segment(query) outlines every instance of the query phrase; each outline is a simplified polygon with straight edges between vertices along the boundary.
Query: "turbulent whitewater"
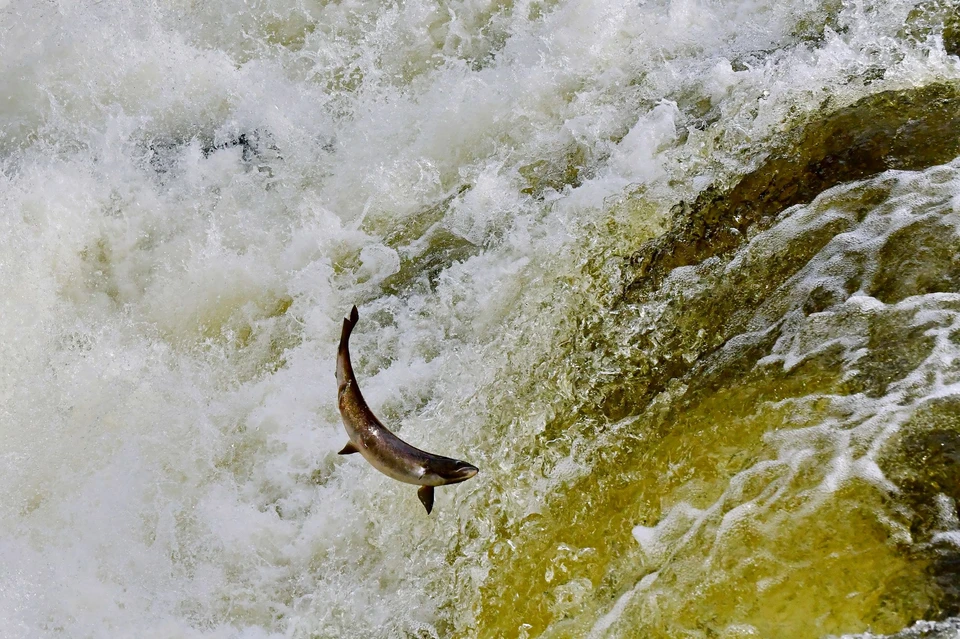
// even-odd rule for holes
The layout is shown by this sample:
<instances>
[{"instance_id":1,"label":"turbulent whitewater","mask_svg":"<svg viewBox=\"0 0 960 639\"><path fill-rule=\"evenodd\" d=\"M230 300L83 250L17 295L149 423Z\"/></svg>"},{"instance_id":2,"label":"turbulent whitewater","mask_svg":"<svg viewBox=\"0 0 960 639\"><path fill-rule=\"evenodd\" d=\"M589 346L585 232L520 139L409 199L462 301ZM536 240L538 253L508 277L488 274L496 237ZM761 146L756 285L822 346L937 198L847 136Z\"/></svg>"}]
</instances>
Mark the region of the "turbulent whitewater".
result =
<instances>
[{"instance_id":1,"label":"turbulent whitewater","mask_svg":"<svg viewBox=\"0 0 960 639\"><path fill-rule=\"evenodd\" d=\"M98 1L0 0L0 634L6 637L324 638L329 637L813 637L956 632L960 603L960 18L952 1L529 0L464 2L343 0ZM354 366L371 409L406 442L434 453L470 459L483 473L440 492L431 517L403 485L344 457L333 370L342 317L356 303L365 321L353 336Z\"/></svg>"}]
</instances>

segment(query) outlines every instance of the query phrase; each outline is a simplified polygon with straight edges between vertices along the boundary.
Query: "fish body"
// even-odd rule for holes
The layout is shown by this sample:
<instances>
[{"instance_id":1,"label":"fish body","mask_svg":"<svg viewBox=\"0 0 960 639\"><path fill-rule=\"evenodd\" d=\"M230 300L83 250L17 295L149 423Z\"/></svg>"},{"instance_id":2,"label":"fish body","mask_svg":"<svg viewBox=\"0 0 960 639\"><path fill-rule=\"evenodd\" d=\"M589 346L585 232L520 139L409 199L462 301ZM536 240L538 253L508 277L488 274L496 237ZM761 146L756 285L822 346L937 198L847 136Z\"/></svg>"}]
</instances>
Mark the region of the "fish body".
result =
<instances>
[{"instance_id":1,"label":"fish body","mask_svg":"<svg viewBox=\"0 0 960 639\"><path fill-rule=\"evenodd\" d=\"M353 306L349 317L344 320L337 357L336 376L338 387L338 406L349 441L339 454L360 453L373 467L395 480L420 486L418 496L429 514L433 508L433 487L462 482L476 475L478 470L475 466L463 461L426 452L406 443L384 426L368 407L359 388L352 368L349 351L349 338L359 318L357 307Z\"/></svg>"}]
</instances>

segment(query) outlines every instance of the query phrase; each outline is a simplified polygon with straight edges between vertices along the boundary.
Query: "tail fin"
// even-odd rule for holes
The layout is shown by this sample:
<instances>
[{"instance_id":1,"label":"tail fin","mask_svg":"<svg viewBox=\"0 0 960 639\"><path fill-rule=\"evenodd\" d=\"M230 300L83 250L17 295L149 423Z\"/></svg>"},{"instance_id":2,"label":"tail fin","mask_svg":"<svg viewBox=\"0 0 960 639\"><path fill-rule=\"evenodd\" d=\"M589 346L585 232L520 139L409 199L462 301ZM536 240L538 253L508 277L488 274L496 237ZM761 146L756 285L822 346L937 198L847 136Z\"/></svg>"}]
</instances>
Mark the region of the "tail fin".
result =
<instances>
[{"instance_id":1,"label":"tail fin","mask_svg":"<svg viewBox=\"0 0 960 639\"><path fill-rule=\"evenodd\" d=\"M344 318L340 344L340 349L346 348L351 334L354 327L357 324L359 317L357 308L354 304L350 313L349 318Z\"/></svg>"}]
</instances>

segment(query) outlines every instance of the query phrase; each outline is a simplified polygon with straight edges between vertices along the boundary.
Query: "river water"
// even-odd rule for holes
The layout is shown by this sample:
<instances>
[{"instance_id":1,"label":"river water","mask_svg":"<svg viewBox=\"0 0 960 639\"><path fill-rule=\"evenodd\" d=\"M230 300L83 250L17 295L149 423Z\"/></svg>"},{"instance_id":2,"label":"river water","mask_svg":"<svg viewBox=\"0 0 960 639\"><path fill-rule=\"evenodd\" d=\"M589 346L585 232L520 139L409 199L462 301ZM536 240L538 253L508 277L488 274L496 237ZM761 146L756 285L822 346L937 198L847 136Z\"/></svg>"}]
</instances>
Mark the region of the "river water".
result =
<instances>
[{"instance_id":1,"label":"river water","mask_svg":"<svg viewBox=\"0 0 960 639\"><path fill-rule=\"evenodd\" d=\"M86 1L0 0L0 633L5 637L311 638L344 637L820 637L867 633L956 632L960 597L960 16L952 1L480 0L463 2L354 0ZM346 441L335 404L334 359L342 318L355 303L361 314L352 342L356 372L372 409L407 442L479 465L478 477L438 491L433 515L425 515L412 487L391 481L358 458L336 455Z\"/></svg>"}]
</instances>

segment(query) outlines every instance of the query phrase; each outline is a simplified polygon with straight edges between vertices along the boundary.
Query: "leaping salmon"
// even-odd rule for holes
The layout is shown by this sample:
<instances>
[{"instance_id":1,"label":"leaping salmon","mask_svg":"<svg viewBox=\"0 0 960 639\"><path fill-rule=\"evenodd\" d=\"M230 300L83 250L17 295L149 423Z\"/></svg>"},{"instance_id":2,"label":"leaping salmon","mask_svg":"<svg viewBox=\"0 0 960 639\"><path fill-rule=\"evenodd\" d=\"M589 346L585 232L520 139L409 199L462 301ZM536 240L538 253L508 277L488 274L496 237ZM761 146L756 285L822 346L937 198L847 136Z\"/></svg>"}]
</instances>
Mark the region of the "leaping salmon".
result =
<instances>
[{"instance_id":1,"label":"leaping salmon","mask_svg":"<svg viewBox=\"0 0 960 639\"><path fill-rule=\"evenodd\" d=\"M432 511L434 499L434 487L462 482L476 475L478 468L466 462L422 451L404 442L384 426L367 406L356 381L350 359L348 342L352 331L359 319L358 310L354 305L349 317L344 319L337 359L336 376L338 387L338 406L349 441L339 454L345 455L359 452L373 467L395 480L421 486L417 493L428 514Z\"/></svg>"}]
</instances>

